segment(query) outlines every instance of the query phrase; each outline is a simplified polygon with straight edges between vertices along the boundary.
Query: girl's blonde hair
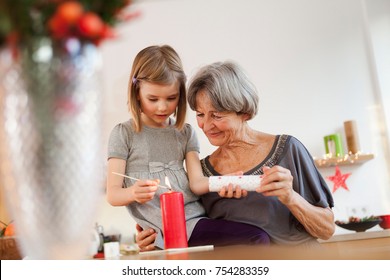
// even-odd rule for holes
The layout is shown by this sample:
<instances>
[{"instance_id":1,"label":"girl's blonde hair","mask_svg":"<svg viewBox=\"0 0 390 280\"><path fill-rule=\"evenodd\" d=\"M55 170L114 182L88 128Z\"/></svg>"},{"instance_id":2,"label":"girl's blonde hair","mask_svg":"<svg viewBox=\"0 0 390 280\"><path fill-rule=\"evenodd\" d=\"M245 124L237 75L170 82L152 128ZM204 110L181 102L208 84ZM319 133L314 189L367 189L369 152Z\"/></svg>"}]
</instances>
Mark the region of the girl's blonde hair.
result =
<instances>
[{"instance_id":1,"label":"girl's blonde hair","mask_svg":"<svg viewBox=\"0 0 390 280\"><path fill-rule=\"evenodd\" d=\"M135 58L133 63L128 86L128 108L134 120L135 127L135 131L139 132L142 128L141 117L141 110L140 103L138 99L141 81L162 84L171 84L177 81L179 82L179 102L174 116L176 117L175 127L179 129L183 128L185 122L186 110L186 77L182 65L181 59L175 50L166 44L161 46L150 46L140 51Z\"/></svg>"}]
</instances>

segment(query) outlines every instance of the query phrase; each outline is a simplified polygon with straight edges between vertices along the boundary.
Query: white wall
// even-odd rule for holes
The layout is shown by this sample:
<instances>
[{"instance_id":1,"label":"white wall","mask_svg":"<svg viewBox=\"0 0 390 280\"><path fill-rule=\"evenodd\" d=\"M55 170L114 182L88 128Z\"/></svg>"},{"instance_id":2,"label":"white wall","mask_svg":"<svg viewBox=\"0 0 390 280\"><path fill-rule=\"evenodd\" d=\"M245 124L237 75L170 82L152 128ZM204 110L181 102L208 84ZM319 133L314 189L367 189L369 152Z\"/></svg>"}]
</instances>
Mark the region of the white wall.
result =
<instances>
[{"instance_id":1,"label":"white wall","mask_svg":"<svg viewBox=\"0 0 390 280\"><path fill-rule=\"evenodd\" d=\"M342 173L353 172L347 181L350 191L340 189L334 193L336 219L346 218L349 214L348 209L366 207L369 215L390 213L389 142L388 134L389 108L384 112L383 99L389 100L389 63L389 26L390 14L389 1L383 0L364 1L350 0L240 0L179 0L144 1L138 0L130 9L142 11L142 17L119 28L121 38L103 45L105 106L104 119L104 145L114 124L129 119L126 104L127 83L132 61L137 53L146 46L154 44L168 44L174 47L182 57L185 70L189 77L202 65L216 61L230 59L236 61L244 67L260 91L260 113L250 124L256 129L275 134L291 134L301 140L313 155L319 157L324 154L323 136L336 132L343 132L343 122L350 119L357 120L362 150L375 153L375 159L360 166L342 167ZM121 232L125 242L130 240L134 232L134 224L124 207L115 208L107 204L103 197L98 222L105 227L106 233ZM201 157L205 156L214 150L201 131L197 129L201 147ZM334 174L334 168L320 169L324 177ZM197 128L193 112L189 111L188 122ZM327 181L331 189L333 182ZM337 231L343 233L338 227Z\"/></svg>"}]
</instances>

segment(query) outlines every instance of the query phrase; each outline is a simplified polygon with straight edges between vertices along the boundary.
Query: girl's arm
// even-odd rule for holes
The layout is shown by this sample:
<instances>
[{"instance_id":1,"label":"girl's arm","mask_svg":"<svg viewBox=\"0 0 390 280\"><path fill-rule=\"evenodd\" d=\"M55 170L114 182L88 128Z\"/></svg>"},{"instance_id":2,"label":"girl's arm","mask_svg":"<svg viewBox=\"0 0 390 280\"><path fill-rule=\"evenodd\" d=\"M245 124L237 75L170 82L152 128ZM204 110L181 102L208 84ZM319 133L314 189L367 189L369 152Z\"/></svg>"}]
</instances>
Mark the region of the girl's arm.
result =
<instances>
[{"instance_id":1,"label":"girl's arm","mask_svg":"<svg viewBox=\"0 0 390 280\"><path fill-rule=\"evenodd\" d=\"M186 154L185 165L186 163L186 168L189 180L189 184L192 192L197 195L202 195L209 192L209 183L208 178L203 175L198 152L194 151L191 151Z\"/></svg>"},{"instance_id":2,"label":"girl's arm","mask_svg":"<svg viewBox=\"0 0 390 280\"><path fill-rule=\"evenodd\" d=\"M191 191L197 195L202 195L209 192L209 179L203 175L198 153L194 151L187 153L186 160L186 165ZM234 186L230 183L228 186L224 187L219 191L219 196L227 198L238 198L247 196L247 190L241 190L240 186ZM241 175L244 173L241 171L228 174L226 175Z\"/></svg>"},{"instance_id":3,"label":"girl's arm","mask_svg":"<svg viewBox=\"0 0 390 280\"><path fill-rule=\"evenodd\" d=\"M108 168L107 181L106 196L107 200L111 205L116 206L124 206L134 202L144 203L152 199L157 189L158 182L151 180L143 180L137 181L131 186L127 188L122 188L124 178L120 176L113 174L112 172L120 173L125 175L126 161L121 159L115 158L110 158L108 161Z\"/></svg>"}]
</instances>

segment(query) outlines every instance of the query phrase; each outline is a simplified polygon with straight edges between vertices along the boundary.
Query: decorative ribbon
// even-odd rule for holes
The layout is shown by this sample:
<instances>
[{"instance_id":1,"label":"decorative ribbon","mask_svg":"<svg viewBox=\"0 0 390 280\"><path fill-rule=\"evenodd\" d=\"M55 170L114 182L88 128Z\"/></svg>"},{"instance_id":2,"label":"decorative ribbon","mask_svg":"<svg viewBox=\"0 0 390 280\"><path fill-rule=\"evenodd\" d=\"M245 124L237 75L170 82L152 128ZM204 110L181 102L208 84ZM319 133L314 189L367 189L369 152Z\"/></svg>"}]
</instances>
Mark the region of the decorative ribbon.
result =
<instances>
[{"instance_id":1,"label":"decorative ribbon","mask_svg":"<svg viewBox=\"0 0 390 280\"><path fill-rule=\"evenodd\" d=\"M183 163L176 160L174 161L172 161L166 164L167 163L157 162L149 162L149 172L154 173L163 171L167 169L174 170L179 170L183 168Z\"/></svg>"}]
</instances>

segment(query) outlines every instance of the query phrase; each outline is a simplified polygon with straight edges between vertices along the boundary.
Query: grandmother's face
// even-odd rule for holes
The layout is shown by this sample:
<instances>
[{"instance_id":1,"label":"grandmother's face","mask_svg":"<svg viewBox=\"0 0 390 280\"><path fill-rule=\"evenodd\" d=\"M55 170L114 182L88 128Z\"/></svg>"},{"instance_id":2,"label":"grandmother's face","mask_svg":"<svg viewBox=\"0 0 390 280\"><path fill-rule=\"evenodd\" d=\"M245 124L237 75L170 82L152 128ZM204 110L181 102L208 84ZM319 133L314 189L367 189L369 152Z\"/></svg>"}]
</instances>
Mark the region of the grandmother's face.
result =
<instances>
[{"instance_id":1,"label":"grandmother's face","mask_svg":"<svg viewBox=\"0 0 390 280\"><path fill-rule=\"evenodd\" d=\"M196 117L198 125L201 128L211 144L215 146L222 146L233 142L239 137L242 126L245 121L244 119L245 117L234 112L219 112L214 108L210 99L206 91L202 90L197 94L196 99L197 108L196 109Z\"/></svg>"}]
</instances>

